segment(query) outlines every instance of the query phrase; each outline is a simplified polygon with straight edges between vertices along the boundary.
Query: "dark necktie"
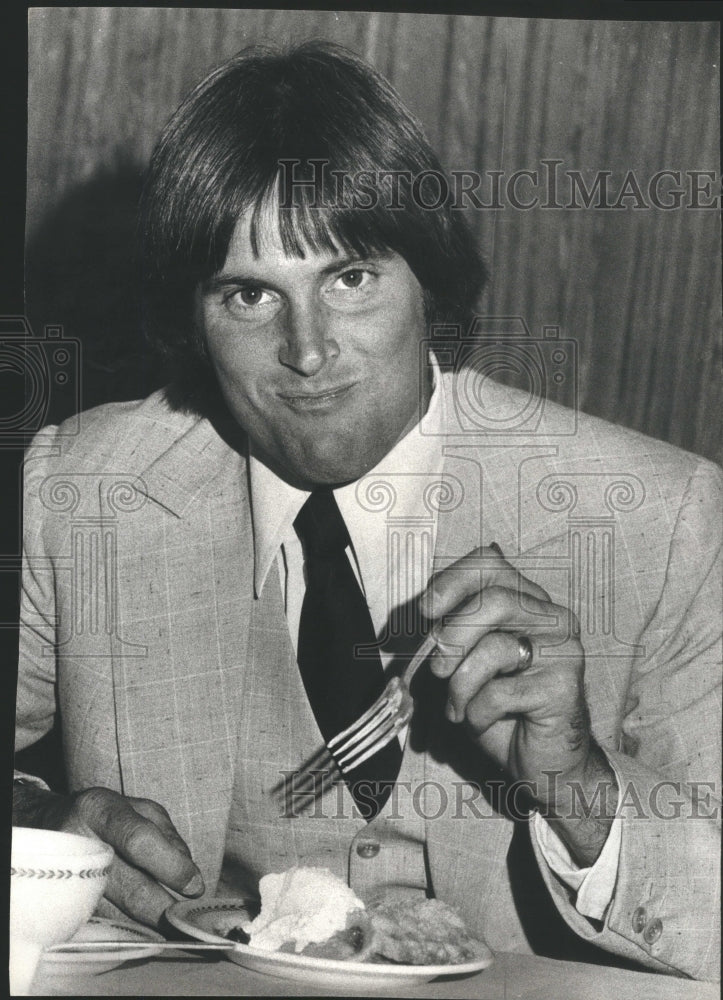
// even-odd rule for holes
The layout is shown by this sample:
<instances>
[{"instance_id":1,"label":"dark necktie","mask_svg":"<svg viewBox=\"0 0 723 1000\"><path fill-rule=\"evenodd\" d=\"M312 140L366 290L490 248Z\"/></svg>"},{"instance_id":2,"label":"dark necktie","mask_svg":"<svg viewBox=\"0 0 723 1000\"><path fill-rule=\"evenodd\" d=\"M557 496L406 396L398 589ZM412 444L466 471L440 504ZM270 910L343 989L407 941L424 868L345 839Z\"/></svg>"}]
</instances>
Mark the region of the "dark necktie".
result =
<instances>
[{"instance_id":1,"label":"dark necktie","mask_svg":"<svg viewBox=\"0 0 723 1000\"><path fill-rule=\"evenodd\" d=\"M361 656L358 647L374 647L376 638L369 610L345 550L351 542L332 490L318 490L310 496L293 522L305 552L306 588L301 612L297 657L302 679L319 728L326 742L348 726L370 706L382 692L385 683L379 650L367 648ZM372 819L387 800L399 772L401 750L397 739L347 774L347 783L364 818Z\"/></svg>"}]
</instances>

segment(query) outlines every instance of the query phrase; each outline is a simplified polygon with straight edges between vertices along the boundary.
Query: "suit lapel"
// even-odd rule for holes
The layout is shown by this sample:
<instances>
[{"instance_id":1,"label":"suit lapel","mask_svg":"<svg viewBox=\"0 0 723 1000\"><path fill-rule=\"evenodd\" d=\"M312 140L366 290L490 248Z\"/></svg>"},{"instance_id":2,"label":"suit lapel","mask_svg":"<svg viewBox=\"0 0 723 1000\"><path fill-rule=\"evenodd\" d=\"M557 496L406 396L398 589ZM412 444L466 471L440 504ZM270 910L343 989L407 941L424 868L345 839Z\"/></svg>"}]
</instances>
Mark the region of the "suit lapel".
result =
<instances>
[{"instance_id":1,"label":"suit lapel","mask_svg":"<svg viewBox=\"0 0 723 1000\"><path fill-rule=\"evenodd\" d=\"M537 478L556 466L548 464L559 454L559 444L540 430L517 435L494 433L464 426L459 416L456 395L461 391L454 376L447 374L442 379L445 418L444 475L453 499L440 508L435 549L435 570L481 546L496 542L506 556L514 558L536 543L535 532L543 527L539 517L534 521L523 511L521 498L529 486L529 468ZM500 384L487 382L484 388L491 412L513 412L522 406L511 390Z\"/></svg>"},{"instance_id":2,"label":"suit lapel","mask_svg":"<svg viewBox=\"0 0 723 1000\"><path fill-rule=\"evenodd\" d=\"M177 516L182 517L187 508L195 499L211 489L215 479L228 473L231 468L238 468L239 454L245 454L245 439L239 434L233 439L225 436L226 428L205 419L197 419L180 433L172 438L169 445L161 450L144 469L141 475L143 485L141 489L153 500Z\"/></svg>"},{"instance_id":3,"label":"suit lapel","mask_svg":"<svg viewBox=\"0 0 723 1000\"><path fill-rule=\"evenodd\" d=\"M244 664L247 658L252 590L253 555L243 457L223 442L205 420L192 427L142 472L143 489L150 500L140 512L142 522L119 538L119 593L121 634L145 643L146 656L126 656L121 645L113 654L118 749L124 794L154 798L167 808L211 886L216 881L221 864L234 771Z\"/></svg>"}]
</instances>

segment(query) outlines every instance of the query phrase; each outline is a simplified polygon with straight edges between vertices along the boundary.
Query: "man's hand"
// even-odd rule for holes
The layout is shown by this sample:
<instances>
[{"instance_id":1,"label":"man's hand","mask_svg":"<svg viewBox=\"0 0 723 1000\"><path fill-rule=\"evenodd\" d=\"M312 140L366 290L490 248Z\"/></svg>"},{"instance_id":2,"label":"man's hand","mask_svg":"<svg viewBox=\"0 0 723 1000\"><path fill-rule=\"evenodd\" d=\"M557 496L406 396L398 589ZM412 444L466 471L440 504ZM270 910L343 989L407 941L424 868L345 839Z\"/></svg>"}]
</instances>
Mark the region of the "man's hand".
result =
<instances>
[{"instance_id":1,"label":"man's hand","mask_svg":"<svg viewBox=\"0 0 723 1000\"><path fill-rule=\"evenodd\" d=\"M584 658L577 620L569 609L553 604L543 589L517 572L496 548L479 548L434 576L420 600L421 613L434 622L433 631L439 646L430 663L434 675L449 679L446 716L452 721L466 725L474 742L510 774L510 778L532 784L532 797L542 806L580 864L591 865L604 844L616 803L615 778L591 734L583 684ZM597 800L596 813L581 820L574 812L570 782L578 783L589 802L599 782L605 782L607 795ZM529 638L533 654L528 666L522 670L519 637Z\"/></svg>"},{"instance_id":2,"label":"man's hand","mask_svg":"<svg viewBox=\"0 0 723 1000\"><path fill-rule=\"evenodd\" d=\"M32 786L15 786L13 823L98 837L113 847L116 853L104 895L129 916L147 925L157 926L164 911L175 899L163 886L190 897L200 896L204 890L203 879L192 859L189 849L176 830L166 810L154 801L123 796L109 789L98 787L90 788L70 796L63 796Z\"/></svg>"}]
</instances>

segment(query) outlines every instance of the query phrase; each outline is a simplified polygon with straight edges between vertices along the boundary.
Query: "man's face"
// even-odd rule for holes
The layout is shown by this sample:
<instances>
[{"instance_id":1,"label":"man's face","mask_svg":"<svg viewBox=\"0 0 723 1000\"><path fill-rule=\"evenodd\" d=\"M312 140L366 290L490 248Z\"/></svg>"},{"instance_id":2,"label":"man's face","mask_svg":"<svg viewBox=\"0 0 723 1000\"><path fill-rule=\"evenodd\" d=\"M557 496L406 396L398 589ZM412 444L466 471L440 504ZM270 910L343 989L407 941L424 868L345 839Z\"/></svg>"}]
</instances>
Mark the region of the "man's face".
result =
<instances>
[{"instance_id":1,"label":"man's face","mask_svg":"<svg viewBox=\"0 0 723 1000\"><path fill-rule=\"evenodd\" d=\"M249 216L239 218L223 269L197 289L197 314L226 403L241 426L278 472L299 487L350 482L375 466L418 420L428 403L428 387L420 384L419 343L426 330L422 289L403 258L394 253L363 258L350 257L344 253L307 251L305 258L286 256L272 214L267 212L267 225L261 226L257 257L251 248Z\"/></svg>"}]
</instances>

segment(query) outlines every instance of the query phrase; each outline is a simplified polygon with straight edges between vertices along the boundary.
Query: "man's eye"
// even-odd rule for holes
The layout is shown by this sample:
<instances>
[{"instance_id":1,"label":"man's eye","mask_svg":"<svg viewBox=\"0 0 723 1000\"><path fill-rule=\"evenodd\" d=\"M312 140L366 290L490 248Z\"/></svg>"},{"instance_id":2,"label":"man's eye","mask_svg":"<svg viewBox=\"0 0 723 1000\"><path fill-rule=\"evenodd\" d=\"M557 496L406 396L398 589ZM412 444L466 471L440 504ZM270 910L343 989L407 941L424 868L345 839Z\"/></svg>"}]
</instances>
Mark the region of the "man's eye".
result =
<instances>
[{"instance_id":1,"label":"man's eye","mask_svg":"<svg viewBox=\"0 0 723 1000\"><path fill-rule=\"evenodd\" d=\"M360 270L351 270L346 272L340 276L341 281L348 287L352 288L356 288L360 286L365 278L365 274Z\"/></svg>"},{"instance_id":2,"label":"man's eye","mask_svg":"<svg viewBox=\"0 0 723 1000\"><path fill-rule=\"evenodd\" d=\"M254 287L249 287L238 290L231 296L231 300L234 300L245 306L256 306L269 299L268 294L263 289Z\"/></svg>"},{"instance_id":3,"label":"man's eye","mask_svg":"<svg viewBox=\"0 0 723 1000\"><path fill-rule=\"evenodd\" d=\"M335 282L336 287L341 286L342 290L347 289L355 290L364 288L369 284L372 279L372 274L368 270L361 268L352 268L339 275Z\"/></svg>"},{"instance_id":4,"label":"man's eye","mask_svg":"<svg viewBox=\"0 0 723 1000\"><path fill-rule=\"evenodd\" d=\"M265 323L271 320L279 308L279 296L275 293L267 290L260 286L248 285L228 290L223 297L223 307L233 318L241 322L252 323Z\"/></svg>"}]
</instances>

